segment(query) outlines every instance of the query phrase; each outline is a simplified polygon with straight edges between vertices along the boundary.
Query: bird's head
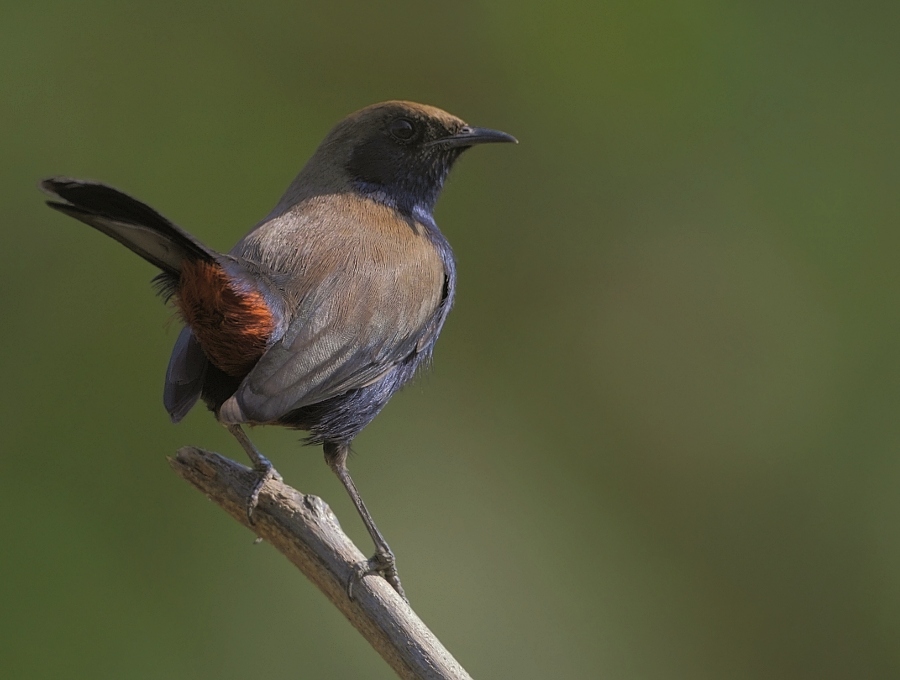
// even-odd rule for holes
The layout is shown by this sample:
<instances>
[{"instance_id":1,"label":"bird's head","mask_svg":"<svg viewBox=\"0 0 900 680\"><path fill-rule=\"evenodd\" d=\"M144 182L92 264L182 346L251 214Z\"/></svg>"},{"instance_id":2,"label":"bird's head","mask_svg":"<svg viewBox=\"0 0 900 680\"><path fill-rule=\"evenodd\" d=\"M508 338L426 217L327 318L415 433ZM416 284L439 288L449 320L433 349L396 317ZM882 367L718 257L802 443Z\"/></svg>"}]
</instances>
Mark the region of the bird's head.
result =
<instances>
[{"instance_id":1,"label":"bird's head","mask_svg":"<svg viewBox=\"0 0 900 680\"><path fill-rule=\"evenodd\" d=\"M460 119L435 107L404 101L390 101L367 107L350 115L336 125L326 137L310 164L326 164L355 189L381 197L403 209L423 208L429 211L433 208L450 168L463 151L477 144L517 141L511 135L495 130L470 126Z\"/></svg>"}]
</instances>

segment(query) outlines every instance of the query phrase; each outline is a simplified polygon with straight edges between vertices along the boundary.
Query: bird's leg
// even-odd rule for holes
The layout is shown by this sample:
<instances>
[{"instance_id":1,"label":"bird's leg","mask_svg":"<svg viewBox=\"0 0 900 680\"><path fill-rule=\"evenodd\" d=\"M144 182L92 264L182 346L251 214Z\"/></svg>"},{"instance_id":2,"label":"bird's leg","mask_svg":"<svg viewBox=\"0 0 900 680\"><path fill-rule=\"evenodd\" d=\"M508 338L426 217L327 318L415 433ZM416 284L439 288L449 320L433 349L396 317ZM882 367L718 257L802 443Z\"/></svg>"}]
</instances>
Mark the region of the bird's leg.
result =
<instances>
[{"instance_id":1,"label":"bird's leg","mask_svg":"<svg viewBox=\"0 0 900 680\"><path fill-rule=\"evenodd\" d=\"M366 562L361 564L356 574L350 578L347 589L349 597L353 599L353 587L355 582L370 574L378 574L385 578L403 599L407 600L399 578L395 563L395 556L374 522L361 497L347 469L346 462L350 445L325 443L323 447L326 461L344 486L353 502L375 545L375 554Z\"/></svg>"},{"instance_id":2,"label":"bird's leg","mask_svg":"<svg viewBox=\"0 0 900 680\"><path fill-rule=\"evenodd\" d=\"M258 502L260 493L265 483L272 479L281 481L281 478L269 460L257 450L239 424L227 424L227 429L239 442L251 460L258 477L249 497L247 508L247 517L251 524L253 523L252 514Z\"/></svg>"}]
</instances>

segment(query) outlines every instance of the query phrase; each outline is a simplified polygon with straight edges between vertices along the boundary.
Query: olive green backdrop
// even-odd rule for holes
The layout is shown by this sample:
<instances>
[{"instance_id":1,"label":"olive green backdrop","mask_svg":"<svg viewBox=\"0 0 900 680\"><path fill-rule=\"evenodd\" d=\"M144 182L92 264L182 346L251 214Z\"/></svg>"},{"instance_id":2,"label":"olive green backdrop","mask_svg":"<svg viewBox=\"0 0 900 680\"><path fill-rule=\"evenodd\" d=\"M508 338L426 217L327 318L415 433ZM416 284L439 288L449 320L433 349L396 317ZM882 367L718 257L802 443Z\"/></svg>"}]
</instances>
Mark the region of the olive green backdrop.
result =
<instances>
[{"instance_id":1,"label":"olive green backdrop","mask_svg":"<svg viewBox=\"0 0 900 680\"><path fill-rule=\"evenodd\" d=\"M185 443L200 445L243 460L239 448L201 408L173 427L161 405L162 377L178 325L149 289L152 268L111 240L43 207L36 181L52 173L102 179L145 200L214 247L226 249L267 212L330 126L355 108L394 97L423 101L519 137L520 146L478 148L459 162L436 212L459 260L460 296L436 351L435 369L399 395L358 440L351 470L394 550L412 603L459 660L476 678L803 679L900 677L900 47L900 6L895 2L531 2L31 3L7 1L0 11L0 203L2 207L0 461L0 674L5 678L390 678L387 667L294 568L171 473L164 458ZM372 549L358 518L316 449L300 448L297 433L269 428L253 435L290 484L325 498L366 553Z\"/></svg>"}]
</instances>

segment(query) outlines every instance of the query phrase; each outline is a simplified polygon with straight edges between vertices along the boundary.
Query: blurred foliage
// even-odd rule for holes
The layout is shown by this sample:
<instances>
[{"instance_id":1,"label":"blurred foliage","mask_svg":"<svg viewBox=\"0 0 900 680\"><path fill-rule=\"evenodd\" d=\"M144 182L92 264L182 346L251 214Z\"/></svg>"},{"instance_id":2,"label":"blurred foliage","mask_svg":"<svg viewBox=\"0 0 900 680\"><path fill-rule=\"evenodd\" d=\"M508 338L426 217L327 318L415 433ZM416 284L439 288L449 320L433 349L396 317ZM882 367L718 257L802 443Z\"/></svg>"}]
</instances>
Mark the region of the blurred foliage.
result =
<instances>
[{"instance_id":1,"label":"blurred foliage","mask_svg":"<svg viewBox=\"0 0 900 680\"><path fill-rule=\"evenodd\" d=\"M173 428L160 403L162 376L177 326L149 290L152 268L106 237L44 208L34 185L43 175L64 174L105 180L149 202L214 247L226 249L270 208L329 127L349 111L390 97L423 101L519 137L520 146L474 149L455 170L436 214L459 259L460 292L430 374L400 394L358 441L350 467L399 560L405 585L417 610L473 676L483 678L900 678L900 213L900 40L897 2L573 2L130 3L46 1L0 7L2 182L6 243L2 269L1 517L0 676L12 678L390 678L391 672L329 604L281 558L172 475L162 457L188 442L241 458L239 449L201 409ZM268 427L253 436L290 483L327 499L366 552L366 534L317 450L299 448L297 434Z\"/></svg>"}]
</instances>

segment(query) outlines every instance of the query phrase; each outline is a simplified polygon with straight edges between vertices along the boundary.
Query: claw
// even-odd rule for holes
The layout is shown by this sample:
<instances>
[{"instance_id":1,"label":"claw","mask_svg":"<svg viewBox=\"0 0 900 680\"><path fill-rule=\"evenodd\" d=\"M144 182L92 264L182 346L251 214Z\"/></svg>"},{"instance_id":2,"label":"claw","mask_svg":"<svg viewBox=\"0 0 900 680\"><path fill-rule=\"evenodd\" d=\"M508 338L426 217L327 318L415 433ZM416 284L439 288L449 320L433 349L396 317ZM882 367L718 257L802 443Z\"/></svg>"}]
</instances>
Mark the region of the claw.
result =
<instances>
[{"instance_id":1,"label":"claw","mask_svg":"<svg viewBox=\"0 0 900 680\"><path fill-rule=\"evenodd\" d=\"M269 480L281 481L281 477L268 460L264 459L265 464L254 469L259 475L248 499L247 510L247 517L250 524L255 524L253 517L253 513L258 503L260 494L262 489Z\"/></svg>"},{"instance_id":2,"label":"claw","mask_svg":"<svg viewBox=\"0 0 900 680\"><path fill-rule=\"evenodd\" d=\"M271 480L281 481L282 479L269 460L258 451L249 439L239 424L224 424L230 433L237 439L253 463L258 477L249 497L246 510L248 521L251 525L255 524L253 517L254 510L258 504L260 492L267 482Z\"/></svg>"},{"instance_id":3,"label":"claw","mask_svg":"<svg viewBox=\"0 0 900 680\"><path fill-rule=\"evenodd\" d=\"M365 562L358 563L348 582L347 589L348 596L352 601L354 597L353 592L354 585L368 575L378 575L385 579L395 590L404 601L409 603L401 584L395 562L395 558L391 550L383 552L379 551L371 558Z\"/></svg>"}]
</instances>

